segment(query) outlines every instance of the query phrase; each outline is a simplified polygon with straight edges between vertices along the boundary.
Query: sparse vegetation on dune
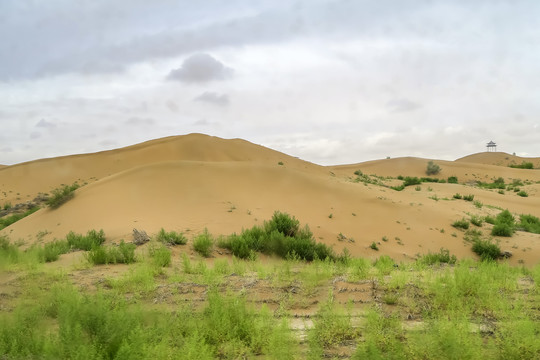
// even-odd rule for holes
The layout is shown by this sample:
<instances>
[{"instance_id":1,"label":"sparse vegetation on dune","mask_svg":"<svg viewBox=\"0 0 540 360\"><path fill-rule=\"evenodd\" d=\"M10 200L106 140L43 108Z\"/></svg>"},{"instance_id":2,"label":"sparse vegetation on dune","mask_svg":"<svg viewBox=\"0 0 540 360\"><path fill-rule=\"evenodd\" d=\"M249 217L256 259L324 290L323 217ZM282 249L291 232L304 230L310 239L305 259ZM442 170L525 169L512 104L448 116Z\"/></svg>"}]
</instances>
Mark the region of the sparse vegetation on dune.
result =
<instances>
[{"instance_id":1,"label":"sparse vegetation on dune","mask_svg":"<svg viewBox=\"0 0 540 360\"><path fill-rule=\"evenodd\" d=\"M39 206L35 206L30 209L22 213L14 214L11 215L6 217L0 218L0 230L1 230L22 219L32 214L38 210L39 210Z\"/></svg>"},{"instance_id":2,"label":"sparse vegetation on dune","mask_svg":"<svg viewBox=\"0 0 540 360\"><path fill-rule=\"evenodd\" d=\"M57 188L52 191L52 194L46 202L46 203L50 208L55 209L59 207L66 202L74 197L74 192L81 186L77 183L73 183L72 185L66 185L62 187Z\"/></svg>"}]
</instances>

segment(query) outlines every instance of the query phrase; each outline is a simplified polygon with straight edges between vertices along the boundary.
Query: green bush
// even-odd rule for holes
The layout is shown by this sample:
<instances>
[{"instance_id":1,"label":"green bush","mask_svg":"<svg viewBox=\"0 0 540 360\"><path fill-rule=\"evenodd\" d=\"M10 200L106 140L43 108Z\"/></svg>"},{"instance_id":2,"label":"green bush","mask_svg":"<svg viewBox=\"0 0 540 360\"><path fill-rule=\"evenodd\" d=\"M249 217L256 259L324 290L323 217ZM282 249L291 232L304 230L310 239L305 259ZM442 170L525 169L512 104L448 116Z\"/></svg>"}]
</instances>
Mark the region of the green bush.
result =
<instances>
[{"instance_id":1,"label":"green bush","mask_svg":"<svg viewBox=\"0 0 540 360\"><path fill-rule=\"evenodd\" d=\"M520 215L520 222L518 225L519 228L525 231L533 233L540 234L540 220L539 218L529 214L527 215L524 214Z\"/></svg>"},{"instance_id":2,"label":"green bush","mask_svg":"<svg viewBox=\"0 0 540 360\"><path fill-rule=\"evenodd\" d=\"M470 194L469 195L465 195L463 196L463 200L472 202L474 199L474 195Z\"/></svg>"},{"instance_id":3,"label":"green bush","mask_svg":"<svg viewBox=\"0 0 540 360\"><path fill-rule=\"evenodd\" d=\"M533 169L533 163L529 162L527 162L523 161L522 164L512 164L508 166L512 168L529 169Z\"/></svg>"},{"instance_id":4,"label":"green bush","mask_svg":"<svg viewBox=\"0 0 540 360\"><path fill-rule=\"evenodd\" d=\"M371 249L378 251L379 249L376 243L374 242L372 242L372 244L370 246Z\"/></svg>"},{"instance_id":5,"label":"green bush","mask_svg":"<svg viewBox=\"0 0 540 360\"><path fill-rule=\"evenodd\" d=\"M517 191L517 195L523 197L528 197L528 193L522 190L518 192Z\"/></svg>"},{"instance_id":6,"label":"green bush","mask_svg":"<svg viewBox=\"0 0 540 360\"><path fill-rule=\"evenodd\" d=\"M74 197L74 191L78 189L79 185L75 183L71 185L66 185L62 187L54 189L52 192L52 196L45 202L49 207L54 209L57 208L69 200Z\"/></svg>"},{"instance_id":7,"label":"green bush","mask_svg":"<svg viewBox=\"0 0 540 360\"><path fill-rule=\"evenodd\" d=\"M470 222L474 225L480 227L482 226L483 221L481 217L476 215L472 215L470 219Z\"/></svg>"},{"instance_id":8,"label":"green bush","mask_svg":"<svg viewBox=\"0 0 540 360\"><path fill-rule=\"evenodd\" d=\"M397 191L401 191L405 189L405 187L402 183L402 185L397 186L393 186L390 188Z\"/></svg>"},{"instance_id":9,"label":"green bush","mask_svg":"<svg viewBox=\"0 0 540 360\"><path fill-rule=\"evenodd\" d=\"M90 251L94 247L99 246L103 244L105 240L105 235L103 229L98 232L95 230L88 231L86 236L80 235L82 234L77 234L71 231L67 234L66 239L71 249Z\"/></svg>"},{"instance_id":10,"label":"green bush","mask_svg":"<svg viewBox=\"0 0 540 360\"><path fill-rule=\"evenodd\" d=\"M432 253L430 252L417 260L420 263L427 265L431 265L441 263L455 264L457 260L456 255L451 255L448 249L441 248L439 253Z\"/></svg>"},{"instance_id":11,"label":"green bush","mask_svg":"<svg viewBox=\"0 0 540 360\"><path fill-rule=\"evenodd\" d=\"M426 174L429 175L434 175L439 174L441 170L440 166L436 164L432 161L429 161L427 165Z\"/></svg>"},{"instance_id":12,"label":"green bush","mask_svg":"<svg viewBox=\"0 0 540 360\"><path fill-rule=\"evenodd\" d=\"M511 237L514 231L513 227L511 225L503 223L496 223L492 229L492 230L491 234L494 236Z\"/></svg>"},{"instance_id":13,"label":"green bush","mask_svg":"<svg viewBox=\"0 0 540 360\"><path fill-rule=\"evenodd\" d=\"M182 234L184 233L178 233L174 231L166 232L162 227L156 237L158 241L168 244L173 245L185 245L187 242L187 238Z\"/></svg>"},{"instance_id":14,"label":"green bush","mask_svg":"<svg viewBox=\"0 0 540 360\"><path fill-rule=\"evenodd\" d=\"M495 260L501 257L501 251L498 245L490 241L477 239L473 242L472 250L478 255L479 255L482 260Z\"/></svg>"},{"instance_id":15,"label":"green bush","mask_svg":"<svg viewBox=\"0 0 540 360\"><path fill-rule=\"evenodd\" d=\"M423 182L435 183L439 182L439 179L435 178L426 177L422 177L421 180Z\"/></svg>"},{"instance_id":16,"label":"green bush","mask_svg":"<svg viewBox=\"0 0 540 360\"><path fill-rule=\"evenodd\" d=\"M462 195L461 195L458 193L457 193L453 195L453 198L456 199L462 199Z\"/></svg>"},{"instance_id":17,"label":"green bush","mask_svg":"<svg viewBox=\"0 0 540 360\"><path fill-rule=\"evenodd\" d=\"M456 228L467 229L469 228L469 221L463 218L462 220L458 220L453 223L452 222L452 226Z\"/></svg>"},{"instance_id":18,"label":"green bush","mask_svg":"<svg viewBox=\"0 0 540 360\"><path fill-rule=\"evenodd\" d=\"M247 258L253 259L255 256L254 252L262 252L268 254L273 254L283 258L293 257L308 261L330 258L335 261L336 257L332 250L324 244L316 243L312 233L307 225L300 229L298 220L285 213L275 212L271 220L264 223L262 227L255 226L250 229L244 230L239 235L233 234L218 243L220 247L229 249L235 256L246 259Z\"/></svg>"},{"instance_id":19,"label":"green bush","mask_svg":"<svg viewBox=\"0 0 540 360\"><path fill-rule=\"evenodd\" d=\"M404 178L404 182L403 184L405 187L413 185L417 185L421 184L421 180L417 177L410 177L408 176Z\"/></svg>"},{"instance_id":20,"label":"green bush","mask_svg":"<svg viewBox=\"0 0 540 360\"><path fill-rule=\"evenodd\" d=\"M193 240L193 249L201 255L205 257L210 257L213 247L213 239L211 235L205 227L205 229L203 233L196 236Z\"/></svg>"},{"instance_id":21,"label":"green bush","mask_svg":"<svg viewBox=\"0 0 540 360\"><path fill-rule=\"evenodd\" d=\"M170 266L171 262L171 251L166 247L162 245L155 247L151 247L149 252L154 264L158 267L166 267Z\"/></svg>"},{"instance_id":22,"label":"green bush","mask_svg":"<svg viewBox=\"0 0 540 360\"><path fill-rule=\"evenodd\" d=\"M447 178L448 182L448 183L457 184L458 182L458 178L455 176L451 176Z\"/></svg>"},{"instance_id":23,"label":"green bush","mask_svg":"<svg viewBox=\"0 0 540 360\"><path fill-rule=\"evenodd\" d=\"M70 248L69 243L65 240L55 240L55 241L45 244L43 248L43 262L52 262L58 260L60 255L69 252Z\"/></svg>"},{"instance_id":24,"label":"green bush","mask_svg":"<svg viewBox=\"0 0 540 360\"><path fill-rule=\"evenodd\" d=\"M87 253L85 255L88 261L94 265L107 264L116 264L120 263L129 264L135 262L135 253L136 245L130 243L126 243L122 240L118 246L113 246L105 247L97 245L93 246L91 250Z\"/></svg>"}]
</instances>

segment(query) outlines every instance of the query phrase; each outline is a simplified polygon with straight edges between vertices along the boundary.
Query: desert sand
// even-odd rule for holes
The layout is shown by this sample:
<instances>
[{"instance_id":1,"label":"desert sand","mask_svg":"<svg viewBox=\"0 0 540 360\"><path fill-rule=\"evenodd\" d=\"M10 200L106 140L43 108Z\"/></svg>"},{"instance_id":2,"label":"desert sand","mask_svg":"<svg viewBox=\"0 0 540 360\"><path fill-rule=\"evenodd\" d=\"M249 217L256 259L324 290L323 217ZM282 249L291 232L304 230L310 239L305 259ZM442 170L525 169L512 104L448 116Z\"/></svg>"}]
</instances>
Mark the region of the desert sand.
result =
<instances>
[{"instance_id":1,"label":"desert sand","mask_svg":"<svg viewBox=\"0 0 540 360\"><path fill-rule=\"evenodd\" d=\"M464 232L451 226L452 222L472 214L495 215L502 209L509 209L514 215L525 214L540 216L540 170L515 169L506 166L511 163L532 162L540 168L540 158L521 158L503 153L479 153L453 161L432 160L443 169L434 177L445 179L450 176L457 176L460 184L436 183L423 183L417 191L413 185L399 192L384 186L354 181L356 170L382 177L424 176L428 159L406 157L371 161L357 164L334 166L321 166L239 139L227 140L200 134L190 134L159 139L111 151L38 160L0 168L0 206L5 203L16 204L32 200L41 193L47 193L63 184L70 184L76 181L81 185L72 199L57 209L44 208L0 231L14 241L21 240L26 246L63 237L70 231L84 233L91 229L104 229L108 242L130 241L133 228L144 230L151 236L162 228L184 232L188 237L207 229L214 235L226 235L263 222L271 217L275 210L287 212L309 226L318 241L328 244L339 254L345 247L352 255L374 258L386 253L398 261L408 261L428 252L438 252L442 246L460 258L476 258L464 238ZM512 251L511 264L537 265L540 258L540 235L517 231L512 238L499 238L501 250ZM532 183L521 187L530 195L524 199L509 191L504 194L472 186L475 181L489 182L501 176L510 184L515 178ZM453 199L454 193L471 194L483 205L480 209L471 202ZM401 181L385 178L385 185L397 185ZM369 248L373 242L378 244L379 252ZM487 234L491 225L485 224L481 229Z\"/></svg>"}]
</instances>

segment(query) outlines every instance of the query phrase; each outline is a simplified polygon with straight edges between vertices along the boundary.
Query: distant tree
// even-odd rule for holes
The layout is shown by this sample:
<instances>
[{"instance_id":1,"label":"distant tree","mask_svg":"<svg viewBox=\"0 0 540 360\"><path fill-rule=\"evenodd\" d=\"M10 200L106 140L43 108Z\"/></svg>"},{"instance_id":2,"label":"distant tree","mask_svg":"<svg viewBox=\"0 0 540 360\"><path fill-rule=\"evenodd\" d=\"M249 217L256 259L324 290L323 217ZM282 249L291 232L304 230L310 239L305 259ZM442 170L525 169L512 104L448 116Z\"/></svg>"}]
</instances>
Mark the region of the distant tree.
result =
<instances>
[{"instance_id":1,"label":"distant tree","mask_svg":"<svg viewBox=\"0 0 540 360\"><path fill-rule=\"evenodd\" d=\"M429 175L434 175L438 174L441 170L440 166L436 164L432 161L429 161L427 165L426 174Z\"/></svg>"}]
</instances>

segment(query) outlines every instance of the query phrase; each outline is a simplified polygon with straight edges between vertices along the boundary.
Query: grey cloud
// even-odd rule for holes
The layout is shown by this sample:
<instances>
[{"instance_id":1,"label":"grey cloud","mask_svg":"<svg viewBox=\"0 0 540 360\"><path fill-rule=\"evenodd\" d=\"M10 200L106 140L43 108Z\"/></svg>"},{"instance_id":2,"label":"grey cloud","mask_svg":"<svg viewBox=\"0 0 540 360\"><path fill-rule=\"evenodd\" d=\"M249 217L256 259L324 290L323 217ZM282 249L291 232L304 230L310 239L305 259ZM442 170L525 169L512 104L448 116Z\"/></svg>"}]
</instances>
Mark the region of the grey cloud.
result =
<instances>
[{"instance_id":1,"label":"grey cloud","mask_svg":"<svg viewBox=\"0 0 540 360\"><path fill-rule=\"evenodd\" d=\"M124 122L128 125L151 125L155 124L155 120L151 118L143 118L135 117L131 117Z\"/></svg>"},{"instance_id":2,"label":"grey cloud","mask_svg":"<svg viewBox=\"0 0 540 360\"><path fill-rule=\"evenodd\" d=\"M40 127L49 129L56 128L56 124L55 124L44 119L42 119L34 126L36 127Z\"/></svg>"},{"instance_id":3,"label":"grey cloud","mask_svg":"<svg viewBox=\"0 0 540 360\"><path fill-rule=\"evenodd\" d=\"M399 98L401 99L394 99L388 102L387 101L386 107L389 111L394 112L408 112L416 110L422 106L420 104L404 98Z\"/></svg>"},{"instance_id":4,"label":"grey cloud","mask_svg":"<svg viewBox=\"0 0 540 360\"><path fill-rule=\"evenodd\" d=\"M220 62L208 54L201 53L195 54L189 57L185 60L180 68L172 70L167 77L170 80L175 80L184 82L195 83L207 82L215 80L224 80L231 77L233 73L232 69L225 66Z\"/></svg>"},{"instance_id":5,"label":"grey cloud","mask_svg":"<svg viewBox=\"0 0 540 360\"><path fill-rule=\"evenodd\" d=\"M194 98L194 101L202 102L206 102L219 106L225 106L229 105L229 99L228 95L224 94L220 94L213 92L205 92L200 95Z\"/></svg>"},{"instance_id":6,"label":"grey cloud","mask_svg":"<svg viewBox=\"0 0 540 360\"><path fill-rule=\"evenodd\" d=\"M30 135L30 139L37 139L41 137L41 133L37 132L32 132Z\"/></svg>"}]
</instances>

